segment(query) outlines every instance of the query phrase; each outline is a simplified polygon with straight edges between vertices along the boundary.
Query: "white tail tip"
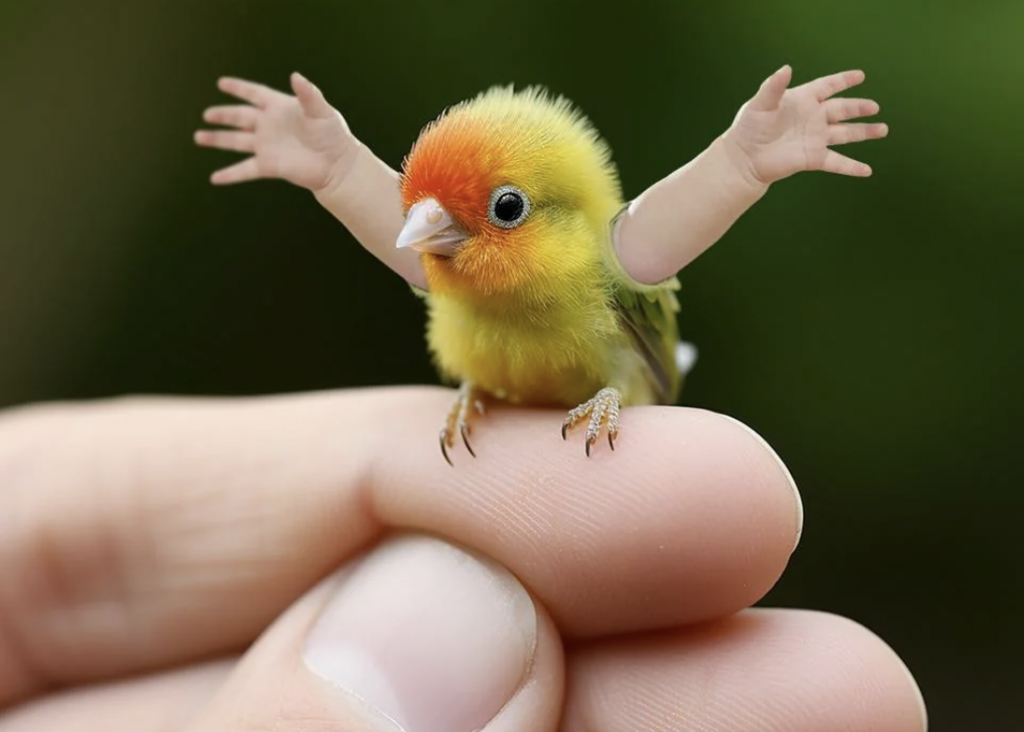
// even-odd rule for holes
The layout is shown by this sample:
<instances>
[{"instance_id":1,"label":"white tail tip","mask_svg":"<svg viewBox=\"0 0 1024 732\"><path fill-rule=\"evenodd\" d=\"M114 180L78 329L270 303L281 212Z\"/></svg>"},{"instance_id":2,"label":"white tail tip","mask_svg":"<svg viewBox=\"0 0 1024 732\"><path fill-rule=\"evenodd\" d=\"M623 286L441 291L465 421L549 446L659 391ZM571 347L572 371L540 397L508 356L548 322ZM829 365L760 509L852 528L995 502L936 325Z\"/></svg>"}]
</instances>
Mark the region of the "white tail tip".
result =
<instances>
[{"instance_id":1,"label":"white tail tip","mask_svg":"<svg viewBox=\"0 0 1024 732\"><path fill-rule=\"evenodd\" d=\"M694 344L687 342L680 342L676 345L675 354L675 360L677 368L680 374L684 376L695 366L698 356L698 350Z\"/></svg>"}]
</instances>

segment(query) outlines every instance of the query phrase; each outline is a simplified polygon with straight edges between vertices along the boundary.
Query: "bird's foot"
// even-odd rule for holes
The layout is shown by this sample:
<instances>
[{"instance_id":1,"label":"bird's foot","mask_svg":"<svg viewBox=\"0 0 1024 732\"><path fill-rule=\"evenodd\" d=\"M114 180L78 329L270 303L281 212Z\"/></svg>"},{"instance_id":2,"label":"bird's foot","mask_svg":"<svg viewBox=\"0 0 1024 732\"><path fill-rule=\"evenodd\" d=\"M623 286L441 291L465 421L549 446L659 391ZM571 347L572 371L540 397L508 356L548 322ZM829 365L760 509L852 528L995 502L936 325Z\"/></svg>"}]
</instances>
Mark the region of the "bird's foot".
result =
<instances>
[{"instance_id":1,"label":"bird's foot","mask_svg":"<svg viewBox=\"0 0 1024 732\"><path fill-rule=\"evenodd\" d=\"M469 411L471 406L482 416L486 411L483 402L477 395L471 382L466 381L461 384L457 397L450 410L446 420L445 425L440 434L440 445L443 456L449 465L453 465L447 450L454 447L456 434L460 435L467 449L472 456L477 457L470 445L468 437L471 431L471 426L469 420Z\"/></svg>"},{"instance_id":2,"label":"bird's foot","mask_svg":"<svg viewBox=\"0 0 1024 732\"><path fill-rule=\"evenodd\" d=\"M593 398L570 411L562 426L562 439L566 439L568 431L578 423L589 417L586 433L585 450L589 458L592 446L598 438L602 427L606 427L609 445L614 451L614 442L618 432L618 426L622 397L618 389L611 387L607 387L600 390Z\"/></svg>"}]
</instances>

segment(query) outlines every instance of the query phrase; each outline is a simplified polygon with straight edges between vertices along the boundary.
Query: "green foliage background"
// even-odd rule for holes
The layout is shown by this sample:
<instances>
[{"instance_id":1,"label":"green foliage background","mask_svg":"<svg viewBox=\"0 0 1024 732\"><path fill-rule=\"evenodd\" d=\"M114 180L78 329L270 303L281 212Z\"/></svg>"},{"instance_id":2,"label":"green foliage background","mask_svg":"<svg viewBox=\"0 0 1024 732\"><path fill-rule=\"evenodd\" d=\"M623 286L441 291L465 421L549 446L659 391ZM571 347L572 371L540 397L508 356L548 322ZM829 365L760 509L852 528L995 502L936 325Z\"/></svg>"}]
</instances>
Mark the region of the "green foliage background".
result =
<instances>
[{"instance_id":1,"label":"green foliage background","mask_svg":"<svg viewBox=\"0 0 1024 732\"><path fill-rule=\"evenodd\" d=\"M891 137L849 149L876 169L868 181L807 173L779 184L719 244L682 272L682 331L701 348L701 359L682 401L728 413L752 425L780 451L803 490L806 531L791 568L765 603L814 607L851 616L879 633L904 657L922 684L935 730L1011 730L1019 723L1024 573L1021 424L1024 414L1022 321L1024 114L1024 3L1007 0L978 3L867 0L848 5L797 0L711 4L658 0L611 2L428 3L231 0L3 1L0 16L0 405L131 393L248 394L436 380L423 346L421 304L303 191L275 182L215 190L206 176L237 156L195 148L190 140L203 108L222 99L213 82L227 72L284 87L293 68L315 80L363 140L396 167L423 124L448 105L495 83L543 83L579 102L613 145L628 196L684 163L721 132L764 77L786 61L794 66L797 81L856 66L868 72L861 94L879 100Z\"/></svg>"}]
</instances>

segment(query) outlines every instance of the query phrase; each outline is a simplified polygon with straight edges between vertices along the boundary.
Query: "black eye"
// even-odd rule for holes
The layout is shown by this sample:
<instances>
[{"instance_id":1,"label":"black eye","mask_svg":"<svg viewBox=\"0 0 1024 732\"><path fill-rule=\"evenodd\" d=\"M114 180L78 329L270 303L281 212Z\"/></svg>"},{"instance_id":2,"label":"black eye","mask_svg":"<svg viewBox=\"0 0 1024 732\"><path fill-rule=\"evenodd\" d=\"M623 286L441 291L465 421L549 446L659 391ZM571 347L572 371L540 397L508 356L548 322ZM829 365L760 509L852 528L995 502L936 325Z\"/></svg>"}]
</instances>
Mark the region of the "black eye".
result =
<instances>
[{"instance_id":1,"label":"black eye","mask_svg":"<svg viewBox=\"0 0 1024 732\"><path fill-rule=\"evenodd\" d=\"M502 228L514 228L523 222L529 214L530 208L529 199L525 193L517 187L509 185L497 187L492 193L489 201L488 217L491 223Z\"/></svg>"}]
</instances>

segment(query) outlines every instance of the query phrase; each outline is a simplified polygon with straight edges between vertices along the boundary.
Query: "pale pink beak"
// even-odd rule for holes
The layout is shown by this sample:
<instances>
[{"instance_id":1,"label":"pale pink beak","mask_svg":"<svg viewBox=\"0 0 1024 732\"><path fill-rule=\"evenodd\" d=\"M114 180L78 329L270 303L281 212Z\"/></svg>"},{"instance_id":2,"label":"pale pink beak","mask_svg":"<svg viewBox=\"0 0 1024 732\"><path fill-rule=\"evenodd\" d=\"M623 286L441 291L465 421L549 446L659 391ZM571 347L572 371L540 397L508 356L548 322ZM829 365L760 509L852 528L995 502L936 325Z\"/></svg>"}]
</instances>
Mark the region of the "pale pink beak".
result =
<instances>
[{"instance_id":1,"label":"pale pink beak","mask_svg":"<svg viewBox=\"0 0 1024 732\"><path fill-rule=\"evenodd\" d=\"M426 198L413 205L408 212L405 224L395 243L398 248L411 248L416 251L450 257L454 255L468 236L456 226L447 211L434 198Z\"/></svg>"}]
</instances>

